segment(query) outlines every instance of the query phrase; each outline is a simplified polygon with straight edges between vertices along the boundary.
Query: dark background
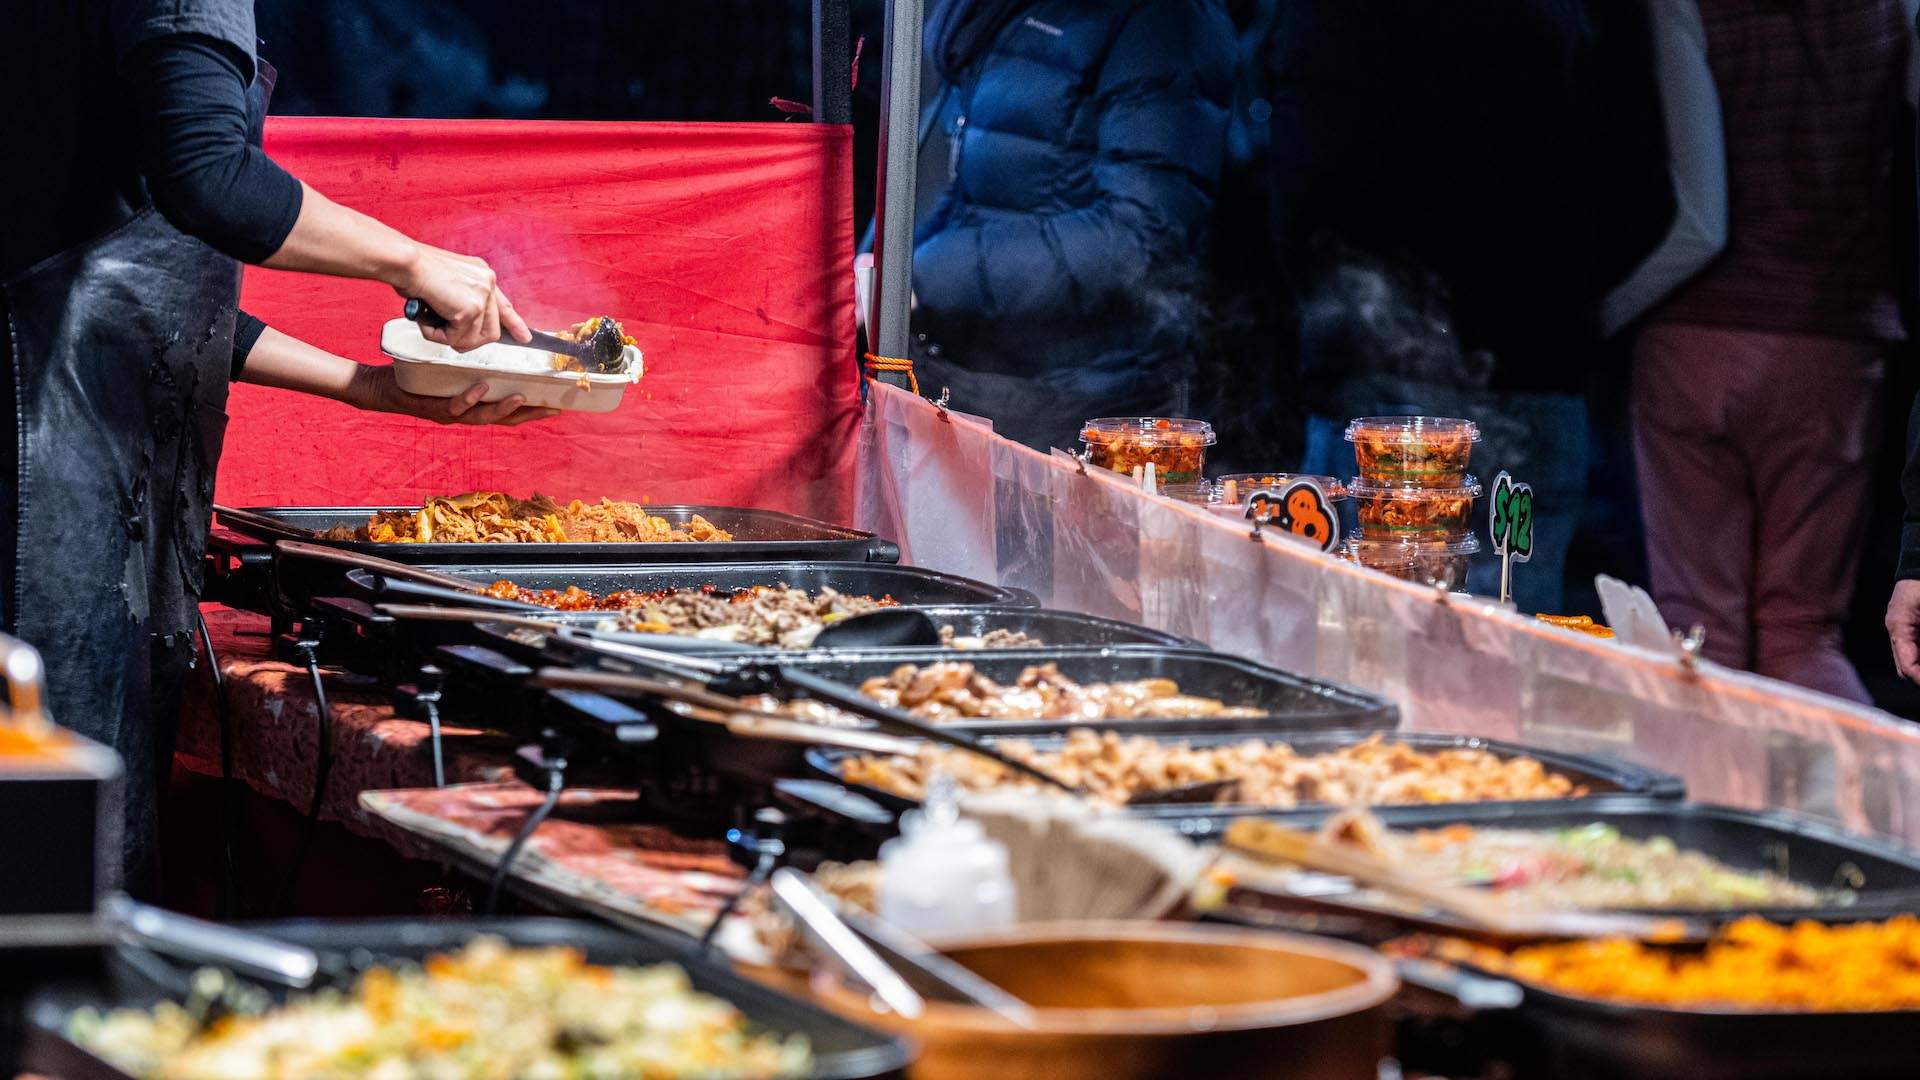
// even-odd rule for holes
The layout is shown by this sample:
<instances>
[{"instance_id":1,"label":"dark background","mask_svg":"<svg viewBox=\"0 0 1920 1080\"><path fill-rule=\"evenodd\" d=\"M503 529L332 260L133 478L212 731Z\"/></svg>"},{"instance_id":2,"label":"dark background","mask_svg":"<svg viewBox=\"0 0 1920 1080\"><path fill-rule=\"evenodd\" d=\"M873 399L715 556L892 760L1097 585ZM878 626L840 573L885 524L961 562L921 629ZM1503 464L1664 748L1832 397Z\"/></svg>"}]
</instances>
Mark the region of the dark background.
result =
<instances>
[{"instance_id":1,"label":"dark background","mask_svg":"<svg viewBox=\"0 0 1920 1080\"><path fill-rule=\"evenodd\" d=\"M806 122L773 106L772 97L805 103L811 98L810 0L362 0L257 0L262 53L281 72L272 111L285 115L314 115ZM1920 716L1920 690L1894 676L1881 619L1894 567L1902 511L1899 476L1908 408L1920 386L1920 376L1905 349L1891 360L1884 446L1875 477L1876 501L1848 634L1848 650L1881 705L1906 717ZM1596 451L1589 510L1569 561L1568 610L1598 612L1590 581L1601 571L1639 583L1646 579L1627 433L1623 354L1593 379ZM863 227L872 207L881 32L879 0L854 0L854 37L866 39L854 96L856 128L855 213ZM1244 334L1215 369L1247 375ZM1236 235L1262 234L1244 215L1259 212L1257 198L1234 207ZM1287 364L1279 349L1269 347L1270 377L1284 402ZM1289 424L1283 405L1272 421Z\"/></svg>"}]
</instances>

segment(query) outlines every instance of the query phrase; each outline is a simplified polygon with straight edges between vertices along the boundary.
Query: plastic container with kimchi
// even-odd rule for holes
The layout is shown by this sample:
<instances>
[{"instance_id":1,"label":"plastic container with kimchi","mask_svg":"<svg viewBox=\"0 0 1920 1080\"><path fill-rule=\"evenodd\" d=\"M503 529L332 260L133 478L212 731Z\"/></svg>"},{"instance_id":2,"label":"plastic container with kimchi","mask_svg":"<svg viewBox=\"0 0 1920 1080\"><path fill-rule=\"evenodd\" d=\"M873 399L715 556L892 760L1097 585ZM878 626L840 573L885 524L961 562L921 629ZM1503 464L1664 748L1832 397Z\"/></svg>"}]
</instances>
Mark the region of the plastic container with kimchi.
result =
<instances>
[{"instance_id":1,"label":"plastic container with kimchi","mask_svg":"<svg viewBox=\"0 0 1920 1080\"><path fill-rule=\"evenodd\" d=\"M1427 585L1437 585L1452 591L1461 590L1465 585L1472 555L1480 551L1479 539L1471 533L1449 541L1425 541L1404 539L1382 540L1352 537L1345 542L1341 553L1351 561L1400 579Z\"/></svg>"},{"instance_id":2,"label":"plastic container with kimchi","mask_svg":"<svg viewBox=\"0 0 1920 1080\"><path fill-rule=\"evenodd\" d=\"M1085 422L1081 435L1091 465L1131 476L1134 468L1153 462L1158 484L1189 484L1203 479L1206 451L1217 440L1209 422L1189 419L1157 417L1096 418Z\"/></svg>"},{"instance_id":3,"label":"plastic container with kimchi","mask_svg":"<svg viewBox=\"0 0 1920 1080\"><path fill-rule=\"evenodd\" d=\"M1354 445L1360 479L1375 486L1404 486L1434 488L1458 488L1466 482L1472 447L1481 438L1476 425L1470 420L1421 416L1365 417L1351 421L1344 436Z\"/></svg>"},{"instance_id":4,"label":"plastic container with kimchi","mask_svg":"<svg viewBox=\"0 0 1920 1080\"><path fill-rule=\"evenodd\" d=\"M1354 503L1361 536L1370 539L1452 540L1466 535L1469 531L1473 502L1482 490L1477 480L1469 474L1458 487L1424 488L1374 485L1357 478L1347 488Z\"/></svg>"}]
</instances>

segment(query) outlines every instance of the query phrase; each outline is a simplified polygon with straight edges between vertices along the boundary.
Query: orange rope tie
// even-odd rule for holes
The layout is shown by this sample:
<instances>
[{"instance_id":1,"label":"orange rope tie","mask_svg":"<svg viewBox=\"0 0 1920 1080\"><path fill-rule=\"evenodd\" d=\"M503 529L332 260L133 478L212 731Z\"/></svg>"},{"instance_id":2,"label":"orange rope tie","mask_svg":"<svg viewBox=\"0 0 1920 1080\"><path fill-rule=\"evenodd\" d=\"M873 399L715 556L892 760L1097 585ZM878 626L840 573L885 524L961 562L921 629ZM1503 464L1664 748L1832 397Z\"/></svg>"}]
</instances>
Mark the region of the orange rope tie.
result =
<instances>
[{"instance_id":1,"label":"orange rope tie","mask_svg":"<svg viewBox=\"0 0 1920 1080\"><path fill-rule=\"evenodd\" d=\"M876 377L880 373L903 373L907 376L910 390L916 395L921 394L912 359L889 357L869 353L864 356L868 377Z\"/></svg>"}]
</instances>

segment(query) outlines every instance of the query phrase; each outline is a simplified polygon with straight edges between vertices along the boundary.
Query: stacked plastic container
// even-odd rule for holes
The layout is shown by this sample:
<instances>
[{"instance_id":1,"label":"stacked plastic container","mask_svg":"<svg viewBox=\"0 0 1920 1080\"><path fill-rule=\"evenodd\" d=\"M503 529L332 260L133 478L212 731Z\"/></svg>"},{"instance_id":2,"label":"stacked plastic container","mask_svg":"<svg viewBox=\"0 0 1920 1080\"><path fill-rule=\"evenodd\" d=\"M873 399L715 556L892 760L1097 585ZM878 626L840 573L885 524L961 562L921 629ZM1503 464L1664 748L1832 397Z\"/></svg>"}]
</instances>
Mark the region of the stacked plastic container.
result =
<instances>
[{"instance_id":1,"label":"stacked plastic container","mask_svg":"<svg viewBox=\"0 0 1920 1080\"><path fill-rule=\"evenodd\" d=\"M1207 421L1162 417L1110 417L1085 421L1081 435L1089 465L1129 475L1151 463L1154 467L1156 488L1203 483L1207 449L1216 442L1216 435Z\"/></svg>"},{"instance_id":2,"label":"stacked plastic container","mask_svg":"<svg viewBox=\"0 0 1920 1080\"><path fill-rule=\"evenodd\" d=\"M1346 545L1346 555L1363 565L1404 579L1456 589L1464 587L1470 555L1479 552L1479 540L1471 531L1472 505L1483 489L1469 470L1472 447L1481 437L1473 421L1441 417L1397 416L1354 419L1345 431L1355 450L1358 475L1347 487L1359 526Z\"/></svg>"}]
</instances>

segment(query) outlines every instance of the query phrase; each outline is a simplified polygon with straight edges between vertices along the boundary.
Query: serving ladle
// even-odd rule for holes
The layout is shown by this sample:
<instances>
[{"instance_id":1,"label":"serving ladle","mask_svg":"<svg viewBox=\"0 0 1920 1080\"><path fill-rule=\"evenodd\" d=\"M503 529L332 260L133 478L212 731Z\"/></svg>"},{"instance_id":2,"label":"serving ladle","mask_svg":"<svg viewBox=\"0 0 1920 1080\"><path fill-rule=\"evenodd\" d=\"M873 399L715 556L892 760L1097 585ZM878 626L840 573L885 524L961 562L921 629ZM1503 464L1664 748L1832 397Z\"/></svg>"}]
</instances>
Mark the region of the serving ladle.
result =
<instances>
[{"instance_id":1,"label":"serving ladle","mask_svg":"<svg viewBox=\"0 0 1920 1080\"><path fill-rule=\"evenodd\" d=\"M826 625L814 639L811 648L852 650L868 648L937 647L941 642L938 628L926 613L911 608L889 607L854 616Z\"/></svg>"},{"instance_id":2,"label":"serving ladle","mask_svg":"<svg viewBox=\"0 0 1920 1080\"><path fill-rule=\"evenodd\" d=\"M607 373L620 371L626 345L614 319L602 315L594 333L585 341L576 341L530 328L530 340L522 343L503 333L497 344L565 355L578 360L590 371ZM404 317L422 326L443 329L449 325L448 321L417 297L406 300L403 310Z\"/></svg>"}]
</instances>

